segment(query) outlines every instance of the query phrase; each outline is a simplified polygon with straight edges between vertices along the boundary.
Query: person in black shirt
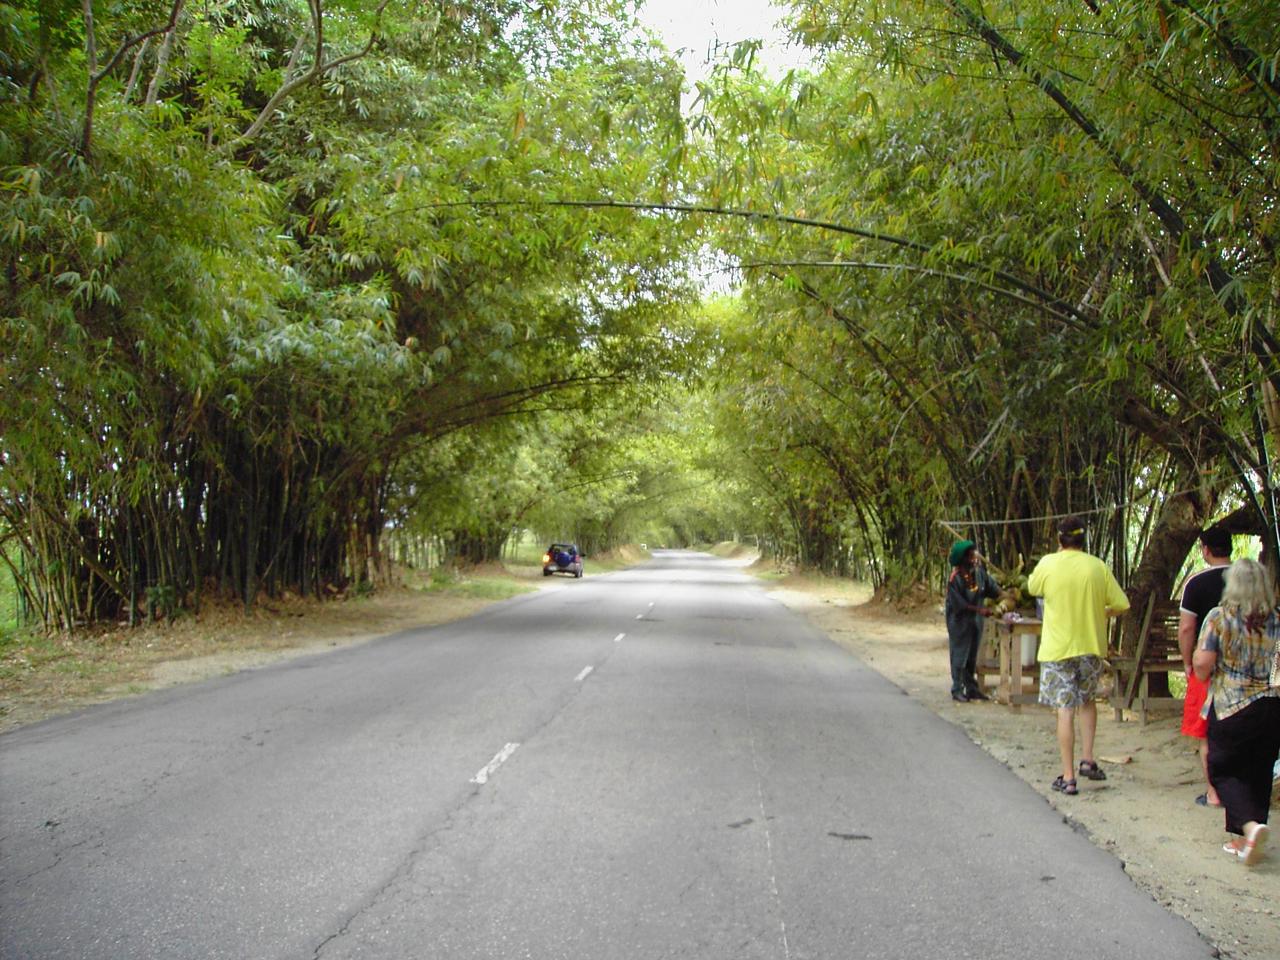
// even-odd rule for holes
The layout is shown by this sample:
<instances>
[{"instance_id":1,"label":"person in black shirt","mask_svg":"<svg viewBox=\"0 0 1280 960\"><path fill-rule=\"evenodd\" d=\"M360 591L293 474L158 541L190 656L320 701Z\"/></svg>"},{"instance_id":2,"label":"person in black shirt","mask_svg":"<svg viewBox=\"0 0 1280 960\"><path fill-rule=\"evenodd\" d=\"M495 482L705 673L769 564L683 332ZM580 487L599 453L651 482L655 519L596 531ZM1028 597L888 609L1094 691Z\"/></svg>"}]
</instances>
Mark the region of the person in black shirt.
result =
<instances>
[{"instance_id":1,"label":"person in black shirt","mask_svg":"<svg viewBox=\"0 0 1280 960\"><path fill-rule=\"evenodd\" d=\"M1192 575L1185 583L1181 597L1178 637L1187 683L1181 732L1199 742L1198 748L1207 789L1195 799L1200 805L1219 806L1220 802L1215 789L1208 779L1208 721L1200 715L1208 692L1208 684L1199 680L1192 671L1192 660L1201 627L1209 611L1219 605L1225 584L1225 572L1231 562L1232 534L1218 527L1212 527L1200 533L1201 553L1207 568Z\"/></svg>"},{"instance_id":2,"label":"person in black shirt","mask_svg":"<svg viewBox=\"0 0 1280 960\"><path fill-rule=\"evenodd\" d=\"M985 598L996 598L1001 594L998 586L986 571L973 540L956 541L950 551L949 560L953 568L948 583L944 608L949 640L952 699L961 702L989 699L980 688L975 675L978 650L982 634L982 618L993 612L982 604Z\"/></svg>"}]
</instances>

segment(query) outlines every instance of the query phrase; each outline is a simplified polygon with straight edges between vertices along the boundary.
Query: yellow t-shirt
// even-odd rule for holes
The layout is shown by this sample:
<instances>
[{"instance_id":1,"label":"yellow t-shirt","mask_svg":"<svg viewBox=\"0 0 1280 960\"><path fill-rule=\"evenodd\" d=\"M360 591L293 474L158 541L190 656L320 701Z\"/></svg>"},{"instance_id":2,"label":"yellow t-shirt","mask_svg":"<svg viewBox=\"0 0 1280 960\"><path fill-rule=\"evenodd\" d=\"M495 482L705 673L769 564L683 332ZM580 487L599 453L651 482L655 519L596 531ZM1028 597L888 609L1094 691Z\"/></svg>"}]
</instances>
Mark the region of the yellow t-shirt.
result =
<instances>
[{"instance_id":1,"label":"yellow t-shirt","mask_svg":"<svg viewBox=\"0 0 1280 960\"><path fill-rule=\"evenodd\" d=\"M1108 608L1117 613L1130 609L1128 599L1109 569L1100 559L1081 550L1065 549L1042 558L1028 578L1028 591L1044 598L1044 618L1038 656L1039 661L1057 661L1085 655L1105 656L1107 651L1106 617Z\"/></svg>"}]
</instances>

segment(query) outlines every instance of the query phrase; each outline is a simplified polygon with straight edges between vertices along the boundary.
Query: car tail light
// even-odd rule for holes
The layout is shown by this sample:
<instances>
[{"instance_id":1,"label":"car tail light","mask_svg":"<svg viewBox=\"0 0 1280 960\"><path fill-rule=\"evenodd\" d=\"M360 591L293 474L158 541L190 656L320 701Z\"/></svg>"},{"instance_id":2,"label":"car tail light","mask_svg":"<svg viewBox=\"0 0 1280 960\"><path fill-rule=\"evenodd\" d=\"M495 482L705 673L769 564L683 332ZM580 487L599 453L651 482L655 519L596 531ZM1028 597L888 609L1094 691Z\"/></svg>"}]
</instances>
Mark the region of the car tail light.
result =
<instances>
[{"instance_id":1,"label":"car tail light","mask_svg":"<svg viewBox=\"0 0 1280 960\"><path fill-rule=\"evenodd\" d=\"M544 555L542 561L545 564L551 562L551 557L549 553Z\"/></svg>"}]
</instances>

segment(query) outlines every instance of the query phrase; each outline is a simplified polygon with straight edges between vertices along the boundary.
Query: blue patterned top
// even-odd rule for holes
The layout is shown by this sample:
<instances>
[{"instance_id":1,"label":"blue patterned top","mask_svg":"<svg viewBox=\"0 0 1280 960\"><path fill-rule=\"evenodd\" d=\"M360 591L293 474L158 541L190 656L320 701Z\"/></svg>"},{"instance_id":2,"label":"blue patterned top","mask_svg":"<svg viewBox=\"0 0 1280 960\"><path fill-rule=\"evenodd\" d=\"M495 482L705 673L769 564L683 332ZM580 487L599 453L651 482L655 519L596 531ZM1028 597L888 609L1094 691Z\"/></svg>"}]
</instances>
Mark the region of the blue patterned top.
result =
<instances>
[{"instance_id":1,"label":"blue patterned top","mask_svg":"<svg viewBox=\"0 0 1280 960\"><path fill-rule=\"evenodd\" d=\"M1250 622L1236 613L1230 613L1221 607L1214 607L1206 617L1199 636L1199 649L1218 654L1218 658L1211 682L1211 691L1203 712L1207 714L1210 702L1219 720L1231 716L1250 704L1265 697L1280 697L1280 687L1270 685L1271 668L1280 642L1280 611L1272 610L1263 618Z\"/></svg>"}]
</instances>

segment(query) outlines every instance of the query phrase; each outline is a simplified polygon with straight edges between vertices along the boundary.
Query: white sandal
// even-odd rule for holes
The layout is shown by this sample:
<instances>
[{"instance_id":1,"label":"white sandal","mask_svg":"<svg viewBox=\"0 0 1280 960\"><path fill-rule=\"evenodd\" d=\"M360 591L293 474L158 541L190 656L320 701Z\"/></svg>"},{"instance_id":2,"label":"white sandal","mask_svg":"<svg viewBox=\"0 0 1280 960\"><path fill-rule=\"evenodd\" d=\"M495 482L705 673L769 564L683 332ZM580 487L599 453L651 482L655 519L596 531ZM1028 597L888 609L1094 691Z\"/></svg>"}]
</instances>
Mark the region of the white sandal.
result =
<instances>
[{"instance_id":1,"label":"white sandal","mask_svg":"<svg viewBox=\"0 0 1280 960\"><path fill-rule=\"evenodd\" d=\"M1270 830L1267 824L1261 823L1256 825L1251 834L1247 837L1243 847L1239 854L1240 858L1246 866L1253 866L1260 862L1264 856L1263 849L1269 837Z\"/></svg>"}]
</instances>

